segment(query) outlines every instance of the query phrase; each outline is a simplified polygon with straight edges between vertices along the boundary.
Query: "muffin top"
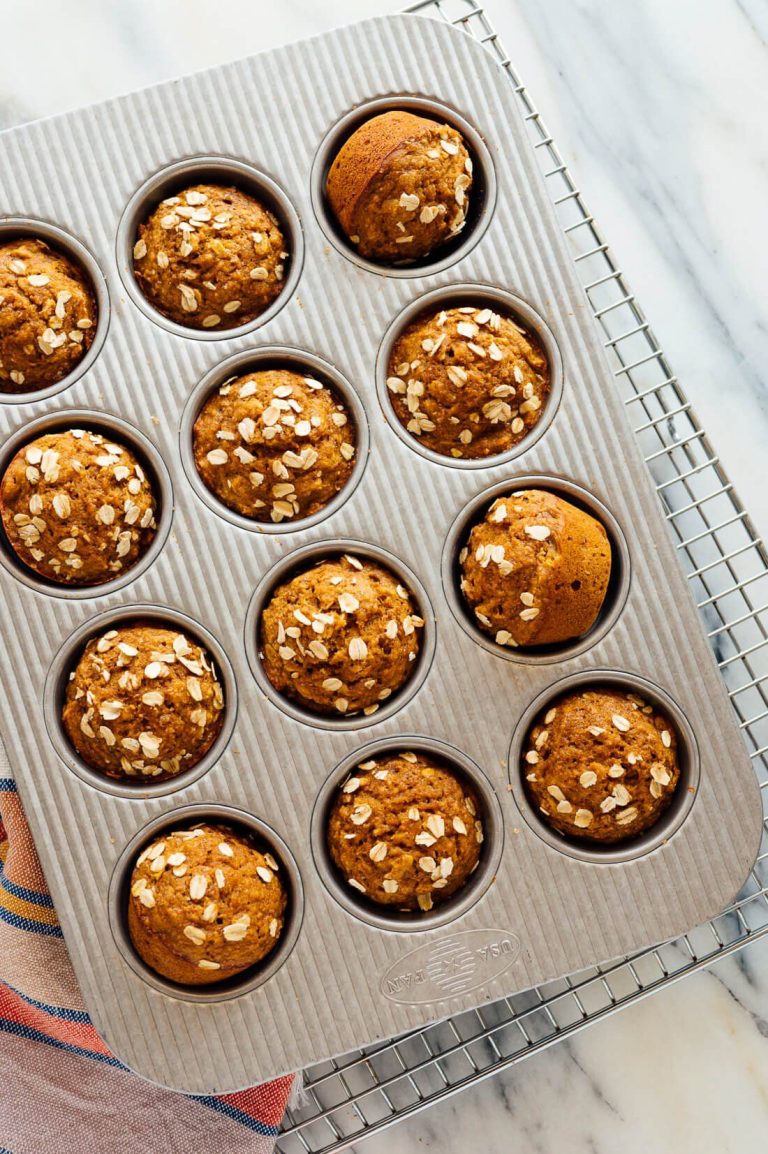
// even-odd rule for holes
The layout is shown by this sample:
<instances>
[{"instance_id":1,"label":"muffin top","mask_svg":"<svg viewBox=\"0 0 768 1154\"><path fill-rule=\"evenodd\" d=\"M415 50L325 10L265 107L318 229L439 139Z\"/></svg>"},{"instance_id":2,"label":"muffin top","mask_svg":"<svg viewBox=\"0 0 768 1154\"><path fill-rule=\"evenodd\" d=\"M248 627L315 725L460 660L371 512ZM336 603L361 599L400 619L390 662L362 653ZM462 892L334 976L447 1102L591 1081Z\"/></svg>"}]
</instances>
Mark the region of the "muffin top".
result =
<instances>
[{"instance_id":1,"label":"muffin top","mask_svg":"<svg viewBox=\"0 0 768 1154\"><path fill-rule=\"evenodd\" d=\"M582 636L594 625L603 603L611 574L611 545L600 521L548 490L518 490L495 500L481 521L474 525L460 556L462 594L481 628L501 644L513 647L555 643Z\"/></svg>"},{"instance_id":2,"label":"muffin top","mask_svg":"<svg viewBox=\"0 0 768 1154\"><path fill-rule=\"evenodd\" d=\"M672 800L680 777L675 729L668 719L636 693L606 688L570 692L548 707L529 732L522 770L527 793L544 821L560 832L574 838L603 843L622 842L653 826Z\"/></svg>"},{"instance_id":3,"label":"muffin top","mask_svg":"<svg viewBox=\"0 0 768 1154\"><path fill-rule=\"evenodd\" d=\"M483 458L509 451L538 423L550 388L550 369L538 337L522 328L512 317L483 306L469 305L431 312L414 320L395 341L389 361L387 384L396 417L419 442L435 453L459 459Z\"/></svg>"},{"instance_id":4,"label":"muffin top","mask_svg":"<svg viewBox=\"0 0 768 1154\"><path fill-rule=\"evenodd\" d=\"M156 499L151 482L130 449L95 432L78 428L37 437L17 452L0 481L0 512L9 542L21 561L43 577L61 584L96 585L112 579L135 564L150 545L156 533Z\"/></svg>"},{"instance_id":5,"label":"muffin top","mask_svg":"<svg viewBox=\"0 0 768 1154\"><path fill-rule=\"evenodd\" d=\"M92 767L111 777L165 780L195 765L211 747L223 724L224 698L211 657L199 644L175 629L141 623L109 630L89 641L70 675L62 715L65 731L78 753Z\"/></svg>"},{"instance_id":6,"label":"muffin top","mask_svg":"<svg viewBox=\"0 0 768 1154\"><path fill-rule=\"evenodd\" d=\"M310 516L327 505L348 482L354 465L356 433L346 408L334 391L314 378L283 369L253 372L225 382L205 403L194 424L194 452L197 469L208 488L228 507L254 520L278 522Z\"/></svg>"},{"instance_id":7,"label":"muffin top","mask_svg":"<svg viewBox=\"0 0 768 1154\"><path fill-rule=\"evenodd\" d=\"M250 837L227 826L207 823L158 835L139 855L131 876L128 912L129 932L135 948L148 965L167 978L185 984L206 984L228 978L259 962L275 947L283 928L288 896L277 860L265 849L260 849Z\"/></svg>"},{"instance_id":8,"label":"muffin top","mask_svg":"<svg viewBox=\"0 0 768 1154\"><path fill-rule=\"evenodd\" d=\"M405 262L420 259L458 235L465 225L472 182L472 162L461 134L451 126L396 109L379 115L363 123L346 141L334 159L327 178L327 195L343 232L362 256L388 262Z\"/></svg>"},{"instance_id":9,"label":"muffin top","mask_svg":"<svg viewBox=\"0 0 768 1154\"><path fill-rule=\"evenodd\" d=\"M387 568L366 558L346 555L317 562L277 587L265 605L260 624L260 649L265 672L276 689L309 709L333 716L375 712L383 701L404 684L411 675L420 647L420 631L424 623L411 594Z\"/></svg>"},{"instance_id":10,"label":"muffin top","mask_svg":"<svg viewBox=\"0 0 768 1154\"><path fill-rule=\"evenodd\" d=\"M400 909L427 911L462 888L480 860L483 826L479 803L474 790L451 769L425 754L406 751L387 753L363 762L343 783L333 803L327 829L328 846L333 860L349 885L375 903L394 906Z\"/></svg>"},{"instance_id":11,"label":"muffin top","mask_svg":"<svg viewBox=\"0 0 768 1154\"><path fill-rule=\"evenodd\" d=\"M92 343L96 331L97 307L91 284L84 270L67 256L34 237L0 243L0 391L13 393L45 388L60 381L73 371Z\"/></svg>"},{"instance_id":12,"label":"muffin top","mask_svg":"<svg viewBox=\"0 0 768 1154\"><path fill-rule=\"evenodd\" d=\"M288 254L281 226L275 216L255 198L234 187L199 183L163 200L139 227L133 251L134 275L144 295L164 316L185 327L220 331L242 325L258 317L276 299L282 288Z\"/></svg>"}]
</instances>

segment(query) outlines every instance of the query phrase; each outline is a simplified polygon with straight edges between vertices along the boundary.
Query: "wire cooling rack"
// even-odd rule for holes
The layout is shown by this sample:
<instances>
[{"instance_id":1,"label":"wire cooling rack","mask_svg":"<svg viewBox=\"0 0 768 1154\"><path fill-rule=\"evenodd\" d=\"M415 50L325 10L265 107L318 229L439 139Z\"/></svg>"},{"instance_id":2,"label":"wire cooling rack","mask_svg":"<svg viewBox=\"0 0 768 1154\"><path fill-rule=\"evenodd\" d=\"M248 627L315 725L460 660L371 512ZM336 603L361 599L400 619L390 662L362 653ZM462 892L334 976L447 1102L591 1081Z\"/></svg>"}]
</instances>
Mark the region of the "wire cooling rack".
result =
<instances>
[{"instance_id":1,"label":"wire cooling rack","mask_svg":"<svg viewBox=\"0 0 768 1154\"><path fill-rule=\"evenodd\" d=\"M473 0L423 0L409 11L446 20L484 44L506 71L515 90L536 151L614 369L616 385L626 403L731 700L763 791L768 784L768 556L636 301L482 7ZM306 1095L300 1108L288 1111L276 1148L282 1154L329 1154L493 1074L768 933L768 840L764 806L764 832L759 856L738 899L717 918L671 942L495 1002L393 1040L309 1068L304 1072Z\"/></svg>"}]
</instances>

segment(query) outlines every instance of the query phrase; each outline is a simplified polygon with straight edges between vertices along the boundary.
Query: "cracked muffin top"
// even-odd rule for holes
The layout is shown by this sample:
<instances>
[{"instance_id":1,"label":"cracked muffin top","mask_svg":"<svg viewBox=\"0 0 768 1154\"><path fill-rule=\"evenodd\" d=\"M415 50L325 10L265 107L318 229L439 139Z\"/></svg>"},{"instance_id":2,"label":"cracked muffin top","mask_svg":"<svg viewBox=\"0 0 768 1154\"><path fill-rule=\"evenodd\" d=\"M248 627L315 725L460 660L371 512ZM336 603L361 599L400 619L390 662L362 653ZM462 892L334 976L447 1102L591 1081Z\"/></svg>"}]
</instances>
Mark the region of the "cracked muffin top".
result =
<instances>
[{"instance_id":1,"label":"cracked muffin top","mask_svg":"<svg viewBox=\"0 0 768 1154\"><path fill-rule=\"evenodd\" d=\"M326 188L329 202L345 236L362 256L383 262L403 263L420 259L445 245L463 230L469 208L473 166L462 135L449 125L396 109L374 117L362 124L343 144L330 166Z\"/></svg>"}]
</instances>

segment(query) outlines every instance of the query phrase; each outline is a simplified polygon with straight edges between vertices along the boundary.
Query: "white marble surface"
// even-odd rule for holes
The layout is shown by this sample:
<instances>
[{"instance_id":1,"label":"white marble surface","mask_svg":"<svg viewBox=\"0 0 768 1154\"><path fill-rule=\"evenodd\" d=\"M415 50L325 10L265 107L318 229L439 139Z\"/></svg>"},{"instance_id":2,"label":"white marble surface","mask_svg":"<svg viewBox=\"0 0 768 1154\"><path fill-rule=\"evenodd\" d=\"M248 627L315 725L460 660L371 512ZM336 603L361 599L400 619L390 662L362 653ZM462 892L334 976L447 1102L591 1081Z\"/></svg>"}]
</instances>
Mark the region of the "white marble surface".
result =
<instances>
[{"instance_id":1,"label":"white marble surface","mask_svg":"<svg viewBox=\"0 0 768 1154\"><path fill-rule=\"evenodd\" d=\"M755 522L764 534L768 528L768 487L766 479L768 336L764 284L768 263L765 205L768 201L768 7L761 0L489 0L490 14L583 190ZM768 947L766 941L611 1018L574 1038L358 1147L362 1154L427 1151L509 1151L679 1154L763 1151L768 1112ZM0 0L3 58L0 74L0 127L56 112L265 48L376 12L398 10L399 0L283 0L278 4L240 0L70 0L63 6L50 0Z\"/></svg>"}]
</instances>

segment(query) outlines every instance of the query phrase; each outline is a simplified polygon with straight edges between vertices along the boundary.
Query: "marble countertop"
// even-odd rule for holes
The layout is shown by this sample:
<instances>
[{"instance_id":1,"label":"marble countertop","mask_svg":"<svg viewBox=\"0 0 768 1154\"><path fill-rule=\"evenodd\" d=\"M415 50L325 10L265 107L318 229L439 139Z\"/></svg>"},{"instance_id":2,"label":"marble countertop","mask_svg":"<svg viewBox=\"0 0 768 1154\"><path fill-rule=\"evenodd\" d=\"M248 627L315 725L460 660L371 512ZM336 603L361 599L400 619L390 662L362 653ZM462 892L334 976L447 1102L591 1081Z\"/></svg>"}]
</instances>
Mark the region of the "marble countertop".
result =
<instances>
[{"instance_id":1,"label":"marble countertop","mask_svg":"<svg viewBox=\"0 0 768 1154\"><path fill-rule=\"evenodd\" d=\"M488 0L490 15L579 183L758 529L768 532L768 488L766 484L768 321L764 284L768 258L765 206L768 201L768 11L763 0L674 0ZM360 1154L427 1151L568 1151L572 1154L716 1152L762 1150L768 1121L768 939L745 950L478 1086L356 1147ZM199 0L70 0L64 9L50 0L31 5L2 0L3 65L0 77L0 128L57 112L401 6L398 0L283 0L279 5L237 0L215 5Z\"/></svg>"}]
</instances>

